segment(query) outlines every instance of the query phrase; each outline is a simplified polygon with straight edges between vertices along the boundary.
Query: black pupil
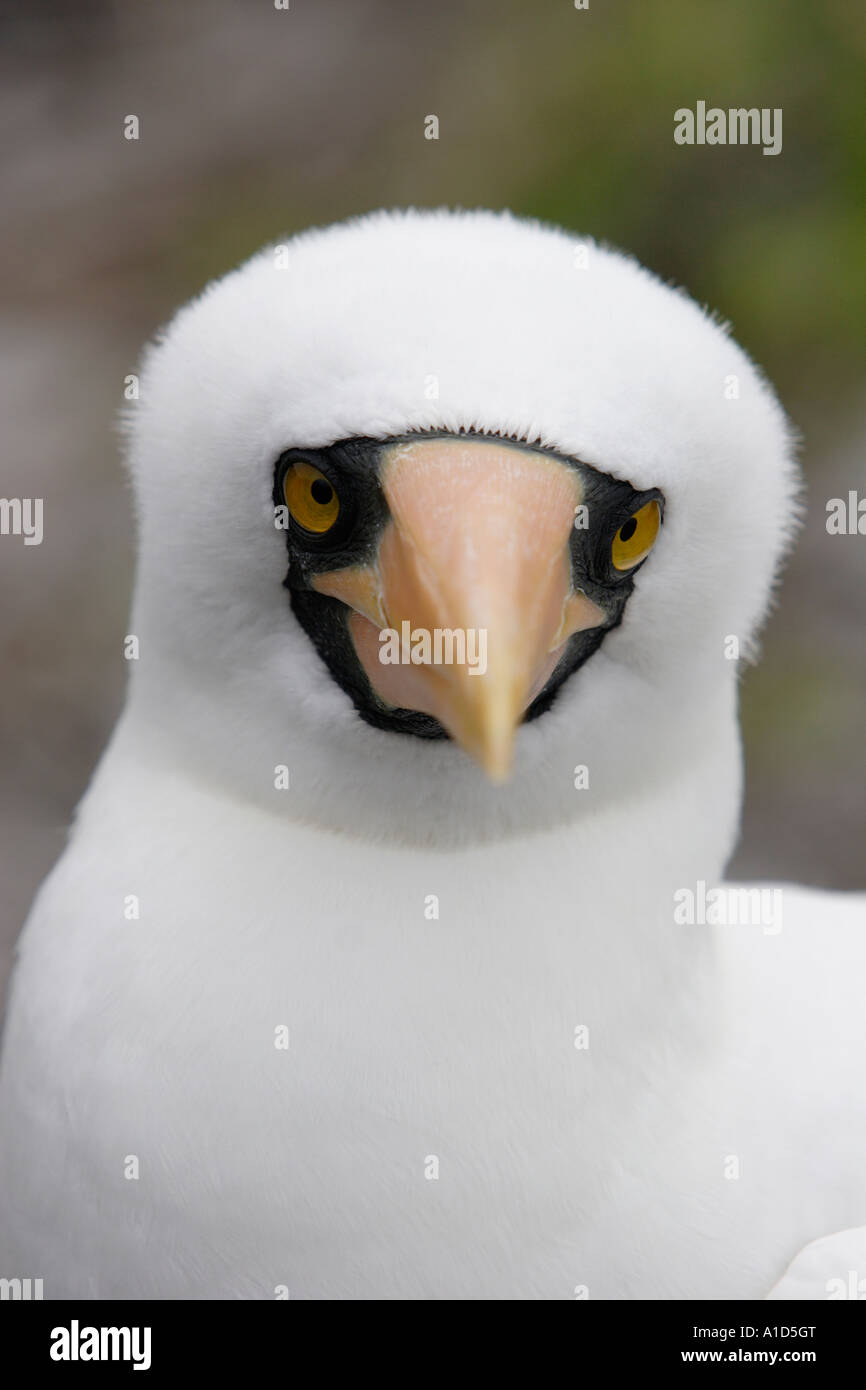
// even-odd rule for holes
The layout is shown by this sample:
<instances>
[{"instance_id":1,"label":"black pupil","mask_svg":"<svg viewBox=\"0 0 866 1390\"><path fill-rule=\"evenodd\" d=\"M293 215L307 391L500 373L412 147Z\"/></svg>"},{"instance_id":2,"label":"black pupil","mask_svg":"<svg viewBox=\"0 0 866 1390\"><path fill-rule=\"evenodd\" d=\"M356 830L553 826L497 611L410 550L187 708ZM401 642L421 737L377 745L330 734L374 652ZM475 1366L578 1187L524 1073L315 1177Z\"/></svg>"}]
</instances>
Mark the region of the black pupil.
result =
<instances>
[{"instance_id":1,"label":"black pupil","mask_svg":"<svg viewBox=\"0 0 866 1390\"><path fill-rule=\"evenodd\" d=\"M313 481L311 485L311 495L314 501L318 504L324 506L331 502L333 495L333 490L330 484L324 479L318 478Z\"/></svg>"},{"instance_id":2,"label":"black pupil","mask_svg":"<svg viewBox=\"0 0 866 1390\"><path fill-rule=\"evenodd\" d=\"M637 529L637 521L633 516L623 525L620 531L620 540L627 542L632 538Z\"/></svg>"}]
</instances>

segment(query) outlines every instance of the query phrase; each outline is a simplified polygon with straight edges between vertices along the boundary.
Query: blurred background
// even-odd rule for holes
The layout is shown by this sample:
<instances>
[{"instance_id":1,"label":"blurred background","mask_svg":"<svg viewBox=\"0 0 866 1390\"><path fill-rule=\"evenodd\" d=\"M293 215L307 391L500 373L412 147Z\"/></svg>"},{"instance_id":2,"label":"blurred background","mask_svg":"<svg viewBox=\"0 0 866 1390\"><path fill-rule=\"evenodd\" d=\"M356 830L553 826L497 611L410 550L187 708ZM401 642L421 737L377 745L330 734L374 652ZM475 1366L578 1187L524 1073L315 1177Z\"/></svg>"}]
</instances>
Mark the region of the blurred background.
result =
<instances>
[{"instance_id":1,"label":"blurred background","mask_svg":"<svg viewBox=\"0 0 866 1390\"><path fill-rule=\"evenodd\" d=\"M132 573L132 527L114 422L141 345L189 295L269 240L387 204L509 207L618 244L732 322L736 337L769 374L801 435L810 513L767 633L762 664L744 675L742 692L748 780L743 835L732 872L841 888L865 888L866 537L827 535L826 500L866 489L866 13L846 0L728 0L721 6L686 0L595 0L582 12L569 0L408 3L404 0L293 0L284 12L268 0L82 0L0 3L0 123L2 154L0 385L4 434L0 496L45 498L45 543L25 548L22 537L0 537L2 782L0 797L0 983L35 888L64 845L66 826L121 707L125 671L122 650ZM673 112L700 100L710 106L783 108L783 153L766 158L759 147L675 146ZM423 139L427 114L440 117L439 142ZM123 139L124 117L139 116L140 140Z\"/></svg>"}]
</instances>

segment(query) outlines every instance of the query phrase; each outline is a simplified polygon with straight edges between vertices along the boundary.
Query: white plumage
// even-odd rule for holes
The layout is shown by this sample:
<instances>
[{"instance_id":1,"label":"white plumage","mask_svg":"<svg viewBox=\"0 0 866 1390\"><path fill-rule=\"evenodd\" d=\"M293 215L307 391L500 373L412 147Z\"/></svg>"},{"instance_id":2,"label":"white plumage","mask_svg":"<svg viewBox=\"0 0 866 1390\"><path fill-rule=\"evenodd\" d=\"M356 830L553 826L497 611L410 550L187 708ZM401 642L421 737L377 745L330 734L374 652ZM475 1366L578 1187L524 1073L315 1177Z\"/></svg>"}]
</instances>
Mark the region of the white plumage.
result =
<instances>
[{"instance_id":1,"label":"white plumage","mask_svg":"<svg viewBox=\"0 0 866 1390\"><path fill-rule=\"evenodd\" d=\"M863 901L785 887L783 928L680 926L673 911L677 890L719 882L738 829L740 762L732 636L749 652L793 525L797 481L785 419L769 387L722 327L630 260L554 230L489 214L386 213L294 239L285 256L267 250L183 309L145 363L130 450L140 529L140 562L131 630L141 642L125 713L80 810L69 848L40 893L21 941L0 1078L3 1272L44 1278L46 1296L272 1297L284 1285L294 1298L573 1298L739 1298L767 1294L804 1243L864 1222ZM364 724L292 615L284 588L285 538L273 525L273 462L283 449L418 430L488 432L549 448L667 499L663 532L616 629L563 687L552 709L518 731L513 779L493 787L455 745L400 736ZM277 767L289 768L289 790L274 788Z\"/></svg>"}]
</instances>

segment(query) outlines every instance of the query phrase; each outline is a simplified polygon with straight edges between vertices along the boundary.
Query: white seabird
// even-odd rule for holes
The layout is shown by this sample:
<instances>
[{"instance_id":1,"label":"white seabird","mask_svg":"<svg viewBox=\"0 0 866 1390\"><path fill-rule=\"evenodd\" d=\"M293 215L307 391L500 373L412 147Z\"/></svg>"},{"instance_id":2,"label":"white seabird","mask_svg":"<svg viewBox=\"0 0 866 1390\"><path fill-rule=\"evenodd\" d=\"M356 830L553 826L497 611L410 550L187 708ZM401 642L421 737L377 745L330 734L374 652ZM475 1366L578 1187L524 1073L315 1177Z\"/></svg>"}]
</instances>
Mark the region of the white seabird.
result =
<instances>
[{"instance_id":1,"label":"white seabird","mask_svg":"<svg viewBox=\"0 0 866 1390\"><path fill-rule=\"evenodd\" d=\"M804 1245L866 1220L862 899L784 887L755 898L716 892L738 830L741 782L736 656L751 653L794 522L798 484L788 426L769 385L720 324L632 261L591 242L501 214L408 213L367 217L266 250L183 309L145 360L129 450L139 525L139 567L130 632L138 641L126 709L79 812L67 851L41 890L21 939L5 1033L0 1082L0 1272L43 1277L46 1297L453 1298L744 1298L768 1294ZM485 632L487 666L382 664L379 632Z\"/></svg>"}]
</instances>

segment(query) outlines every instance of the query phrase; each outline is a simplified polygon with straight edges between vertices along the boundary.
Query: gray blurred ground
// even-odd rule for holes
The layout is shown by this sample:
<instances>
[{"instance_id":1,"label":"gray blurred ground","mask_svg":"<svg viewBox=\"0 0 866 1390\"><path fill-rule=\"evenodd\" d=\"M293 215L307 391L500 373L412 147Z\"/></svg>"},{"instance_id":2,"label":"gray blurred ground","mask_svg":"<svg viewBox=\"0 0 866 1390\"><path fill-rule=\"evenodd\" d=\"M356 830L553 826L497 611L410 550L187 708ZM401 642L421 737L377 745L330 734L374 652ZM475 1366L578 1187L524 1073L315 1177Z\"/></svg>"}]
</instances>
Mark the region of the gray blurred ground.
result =
<instances>
[{"instance_id":1,"label":"gray blurred ground","mask_svg":"<svg viewBox=\"0 0 866 1390\"><path fill-rule=\"evenodd\" d=\"M819 20L794 5L780 46L748 5L734 3L739 49L706 9L699 34L684 4L599 7L590 13L515 4L408 6L376 0L293 1L287 14L260 0L151 4L1 5L0 106L4 318L0 327L0 386L4 437L0 495L45 498L44 545L0 538L2 788L0 792L0 982L34 890L63 845L66 825L121 706L125 668L121 652L132 573L132 524L113 423L141 344L195 289L277 235L382 205L489 205L552 218L619 243L735 320L736 331L774 380L806 440L804 451L811 511L765 641L763 662L743 680L748 791L737 874L863 888L866 537L828 537L823 523L826 498L866 488L866 398L862 393L862 283L850 273L852 159L809 114L831 90L830 115L842 125L853 106L832 55L864 51L863 35L841 6ZM671 114L705 93L724 104L786 105L786 147L779 160L731 149L713 167L672 146ZM141 140L122 139L123 117L140 115ZM440 142L421 137L427 113L440 115ZM798 42L811 59L808 76L796 65Z\"/></svg>"}]
</instances>

